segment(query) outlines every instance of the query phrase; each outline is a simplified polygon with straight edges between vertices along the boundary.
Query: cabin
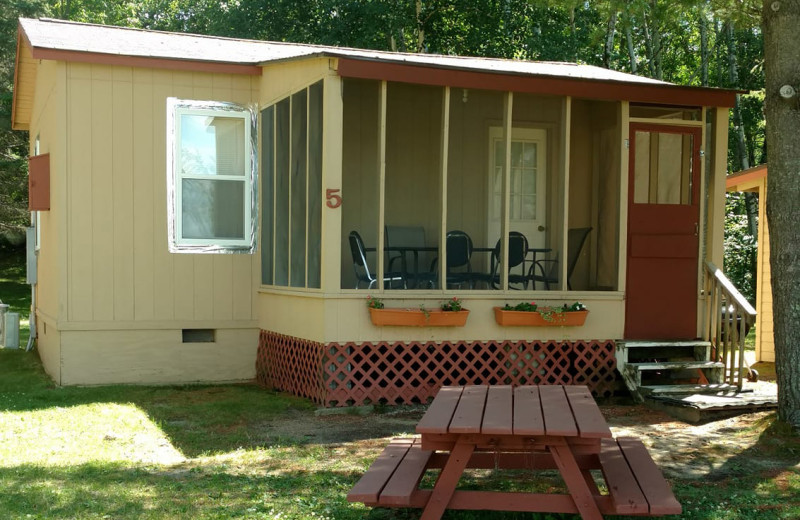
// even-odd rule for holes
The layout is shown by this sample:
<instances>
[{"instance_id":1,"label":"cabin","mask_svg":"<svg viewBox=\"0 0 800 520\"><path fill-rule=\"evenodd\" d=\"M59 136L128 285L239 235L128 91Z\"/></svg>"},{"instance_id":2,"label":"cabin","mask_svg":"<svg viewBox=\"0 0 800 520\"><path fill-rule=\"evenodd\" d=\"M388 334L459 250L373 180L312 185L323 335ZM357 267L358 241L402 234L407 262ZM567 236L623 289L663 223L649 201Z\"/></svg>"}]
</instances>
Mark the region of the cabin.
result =
<instances>
[{"instance_id":1,"label":"cabin","mask_svg":"<svg viewBox=\"0 0 800 520\"><path fill-rule=\"evenodd\" d=\"M755 358L757 362L775 362L775 353L771 279L769 237L769 226L766 216L766 205L768 168L767 164L763 164L728 175L726 179L726 191L731 192L752 192L757 194L759 198L758 217L757 253L756 260L756 295L755 308L757 312L755 324Z\"/></svg>"},{"instance_id":2,"label":"cabin","mask_svg":"<svg viewBox=\"0 0 800 520\"><path fill-rule=\"evenodd\" d=\"M692 348L697 362L722 366L726 351L708 343L710 332L719 327L713 264L721 265L728 122L736 91L682 86L587 65L400 53L199 36L40 19L20 19L12 125L31 134L31 205L35 223L35 332L44 367L58 384L222 382L252 380L332 406L382 401L393 403L425 401L444 383L585 384L598 396L612 393L624 367L641 383L642 366L633 366L630 348L667 342ZM583 325L566 326L551 308L541 324L507 325L495 308L533 302L543 309L580 303L589 310ZM373 323L367 297L389 309L413 309L424 318L414 326ZM454 298L469 313L462 325L435 326L431 312Z\"/></svg>"}]
</instances>

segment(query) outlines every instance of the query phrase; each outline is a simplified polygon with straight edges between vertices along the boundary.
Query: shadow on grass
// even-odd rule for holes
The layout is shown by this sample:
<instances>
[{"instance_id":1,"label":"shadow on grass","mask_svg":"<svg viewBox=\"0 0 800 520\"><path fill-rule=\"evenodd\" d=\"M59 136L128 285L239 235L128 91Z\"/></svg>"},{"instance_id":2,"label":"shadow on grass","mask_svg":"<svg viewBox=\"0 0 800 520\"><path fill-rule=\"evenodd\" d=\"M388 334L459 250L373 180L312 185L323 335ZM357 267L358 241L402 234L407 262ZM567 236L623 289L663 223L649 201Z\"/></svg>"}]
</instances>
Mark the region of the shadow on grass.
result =
<instances>
[{"instance_id":1,"label":"shadow on grass","mask_svg":"<svg viewBox=\"0 0 800 520\"><path fill-rule=\"evenodd\" d=\"M312 518L334 520L410 520L419 518L420 510L404 509L369 508L346 502L346 494L358 479L359 474L325 470L281 472L252 467L250 474L237 473L222 465L198 467L128 467L118 464L89 464L69 467L20 466L11 468L0 468L0 482L3 486L0 503L4 518L46 518L50 520L82 518L195 519L224 518L253 519L301 519ZM497 512L457 511L446 513L443 518L453 520L570 520L579 518L574 515L564 515Z\"/></svg>"},{"instance_id":2,"label":"shadow on grass","mask_svg":"<svg viewBox=\"0 0 800 520\"><path fill-rule=\"evenodd\" d=\"M0 351L0 411L27 412L102 403L131 404L139 408L161 429L175 449L188 458L204 455L225 453L242 448L249 449L274 445L331 444L386 437L412 431L422 411L413 411L410 417L383 417L342 414L315 416L316 406L308 400L264 389L254 384L221 385L146 386L57 387L44 372L36 352ZM65 421L69 421L69 412L64 412Z\"/></svg>"},{"instance_id":3,"label":"shadow on grass","mask_svg":"<svg viewBox=\"0 0 800 520\"><path fill-rule=\"evenodd\" d=\"M776 414L770 414L762 419L755 427L762 428L768 423L754 444L726 458L722 464L709 471L702 480L677 482L675 486L676 495L690 514L683 517L700 520L721 518L750 519L756 520L800 518L800 436L792 432L789 426L777 420ZM737 436L737 431L730 431L731 436Z\"/></svg>"}]
</instances>

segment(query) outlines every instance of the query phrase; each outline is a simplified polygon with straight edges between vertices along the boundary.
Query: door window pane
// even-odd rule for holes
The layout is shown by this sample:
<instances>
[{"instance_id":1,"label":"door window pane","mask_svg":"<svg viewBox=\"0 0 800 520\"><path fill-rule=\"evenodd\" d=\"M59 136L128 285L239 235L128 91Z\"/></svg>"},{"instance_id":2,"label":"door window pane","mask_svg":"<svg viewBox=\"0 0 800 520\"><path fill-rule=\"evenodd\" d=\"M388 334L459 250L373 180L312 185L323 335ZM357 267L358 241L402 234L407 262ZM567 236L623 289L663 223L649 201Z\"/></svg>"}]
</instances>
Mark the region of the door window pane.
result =
<instances>
[{"instance_id":1,"label":"door window pane","mask_svg":"<svg viewBox=\"0 0 800 520\"><path fill-rule=\"evenodd\" d=\"M636 131L635 138L634 202L644 204L691 204L692 161L691 157L693 136L689 134L658 132Z\"/></svg>"}]
</instances>

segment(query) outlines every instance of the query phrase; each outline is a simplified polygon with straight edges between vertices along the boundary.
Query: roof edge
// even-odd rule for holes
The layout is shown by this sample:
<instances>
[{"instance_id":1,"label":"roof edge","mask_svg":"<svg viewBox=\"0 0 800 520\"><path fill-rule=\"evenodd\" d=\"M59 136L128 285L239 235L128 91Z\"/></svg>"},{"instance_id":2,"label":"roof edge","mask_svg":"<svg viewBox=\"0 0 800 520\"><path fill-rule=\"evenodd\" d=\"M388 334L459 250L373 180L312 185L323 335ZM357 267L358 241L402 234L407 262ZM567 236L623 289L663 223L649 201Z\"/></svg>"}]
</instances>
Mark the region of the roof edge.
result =
<instances>
[{"instance_id":1,"label":"roof edge","mask_svg":"<svg viewBox=\"0 0 800 520\"><path fill-rule=\"evenodd\" d=\"M726 176L726 191L741 191L736 189L737 186L756 181L767 177L768 173L768 162L751 168L730 174Z\"/></svg>"},{"instance_id":2,"label":"roof edge","mask_svg":"<svg viewBox=\"0 0 800 520\"><path fill-rule=\"evenodd\" d=\"M685 86L668 83L638 83L605 79L594 79L503 71L478 71L449 66L442 66L413 63L395 63L367 57L338 56L331 54L339 60L338 72L340 76L364 79L383 80L444 86L514 91L541 94L556 94L591 99L624 100L636 102L651 102L661 104L686 104L687 100L683 96L694 93L701 95L691 105L729 108L735 105L736 95L744 91L707 87ZM496 81L504 76L506 81ZM601 86L606 89L597 90Z\"/></svg>"},{"instance_id":3,"label":"roof edge","mask_svg":"<svg viewBox=\"0 0 800 520\"><path fill-rule=\"evenodd\" d=\"M17 97L20 68L20 56L23 43L30 46L30 42L22 27L21 20L18 22L17 41L15 59L13 80L12 87L13 88L11 108L11 126L12 130L29 130L30 126L30 121L21 122L17 120L17 107L18 101Z\"/></svg>"},{"instance_id":4,"label":"roof edge","mask_svg":"<svg viewBox=\"0 0 800 520\"><path fill-rule=\"evenodd\" d=\"M37 47L32 47L32 57L36 59L43 59L57 61L64 61L95 64L124 66L142 68L152 68L200 72L222 73L258 76L262 74L262 67L256 64L248 65L205 60L186 60L174 58L137 56L70 50L61 50Z\"/></svg>"}]
</instances>

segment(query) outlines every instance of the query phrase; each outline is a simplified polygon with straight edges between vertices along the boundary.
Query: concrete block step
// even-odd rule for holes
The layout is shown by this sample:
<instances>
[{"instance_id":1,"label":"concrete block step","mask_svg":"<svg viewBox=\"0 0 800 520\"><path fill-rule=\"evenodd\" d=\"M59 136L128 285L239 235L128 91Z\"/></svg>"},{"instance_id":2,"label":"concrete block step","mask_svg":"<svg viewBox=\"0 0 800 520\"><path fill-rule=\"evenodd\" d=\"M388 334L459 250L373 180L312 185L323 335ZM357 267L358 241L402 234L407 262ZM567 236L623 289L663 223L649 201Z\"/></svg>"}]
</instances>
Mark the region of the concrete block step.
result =
<instances>
[{"instance_id":1,"label":"concrete block step","mask_svg":"<svg viewBox=\"0 0 800 520\"><path fill-rule=\"evenodd\" d=\"M666 362L655 362L627 363L626 368L633 371L662 370L676 370L699 369L707 369L724 368L725 364L721 362L705 361L668 361Z\"/></svg>"}]
</instances>

